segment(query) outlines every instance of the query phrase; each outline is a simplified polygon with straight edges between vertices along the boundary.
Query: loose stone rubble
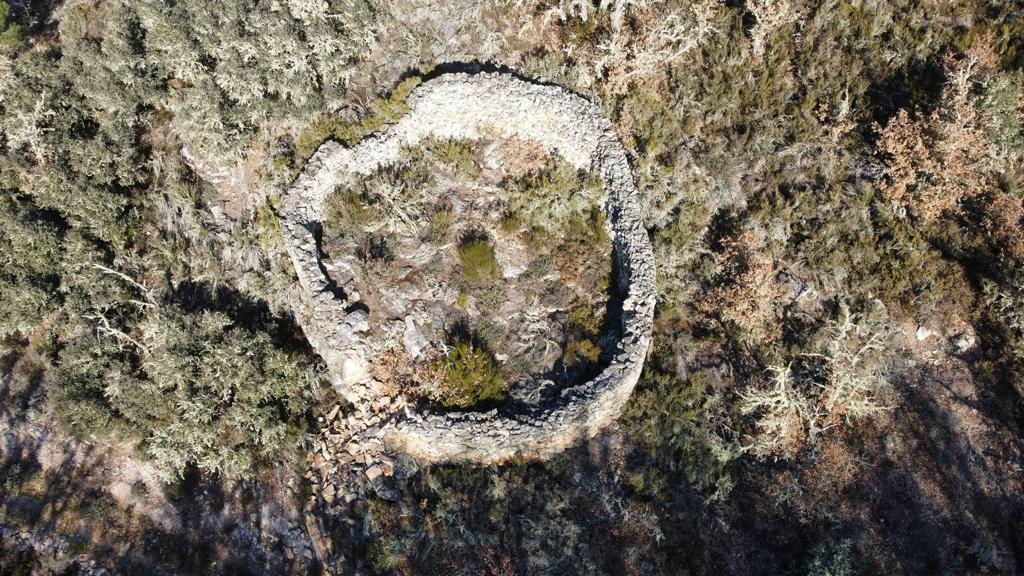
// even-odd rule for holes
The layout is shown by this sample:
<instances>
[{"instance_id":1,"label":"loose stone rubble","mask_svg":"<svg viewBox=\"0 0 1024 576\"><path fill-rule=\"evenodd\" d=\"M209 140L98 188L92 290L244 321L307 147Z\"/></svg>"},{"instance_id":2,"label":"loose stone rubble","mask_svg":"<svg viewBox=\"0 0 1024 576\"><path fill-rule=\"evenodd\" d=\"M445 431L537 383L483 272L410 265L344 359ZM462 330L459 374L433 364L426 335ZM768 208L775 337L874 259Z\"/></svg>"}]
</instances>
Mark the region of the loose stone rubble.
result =
<instances>
[{"instance_id":1,"label":"loose stone rubble","mask_svg":"<svg viewBox=\"0 0 1024 576\"><path fill-rule=\"evenodd\" d=\"M394 455L400 452L428 461L498 462L515 456L545 458L595 434L618 415L637 382L650 344L656 293L653 257L626 154L608 121L596 105L561 88L530 83L509 74L491 73L469 74L445 74L419 85L406 100L410 111L396 123L349 149L333 141L322 144L286 194L281 220L286 246L295 266L305 296L296 314L309 340L327 364L334 386L355 408L343 417L337 411L325 422L314 466L323 473L359 474L358 483L371 483L380 497L388 496L387 480L394 469ZM618 265L617 286L624 295L621 337L612 361L594 380L565 389L552 402L523 411L436 412L397 395L372 378L369 366L384 344L363 337L370 320L351 285L344 280L338 285L327 278L318 243L324 202L338 186L398 160L403 149L430 137L468 139L487 137L517 138L534 142L578 168L592 170L602 177L607 195L604 210ZM386 328L401 340L410 323L398 321ZM328 506L347 499L335 487Z\"/></svg>"}]
</instances>

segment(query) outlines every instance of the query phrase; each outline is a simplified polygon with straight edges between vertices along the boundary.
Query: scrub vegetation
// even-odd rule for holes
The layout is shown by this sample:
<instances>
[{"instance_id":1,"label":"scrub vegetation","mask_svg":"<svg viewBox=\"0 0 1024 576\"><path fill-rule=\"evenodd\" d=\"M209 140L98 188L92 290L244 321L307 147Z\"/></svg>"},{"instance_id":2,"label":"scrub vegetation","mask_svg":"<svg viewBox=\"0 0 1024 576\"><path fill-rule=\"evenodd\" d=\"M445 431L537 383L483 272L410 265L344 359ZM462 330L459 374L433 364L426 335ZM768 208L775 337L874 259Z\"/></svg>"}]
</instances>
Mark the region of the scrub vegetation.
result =
<instances>
[{"instance_id":1,"label":"scrub vegetation","mask_svg":"<svg viewBox=\"0 0 1024 576\"><path fill-rule=\"evenodd\" d=\"M1011 0L700 0L574 1L279 0L0 1L0 434L0 573L59 574L97 565L121 574L319 574L325 549L353 574L1015 574L1024 571L1024 447L1024 8ZM339 399L293 319L296 278L277 229L281 194L325 138L350 145L402 115L409 92L432 72L472 67L513 69L524 77L562 85L601 105L630 156L655 253L659 290L652 355L621 419L597 438L545 462L512 462L490 467L404 463L369 498L300 510L309 495L303 474L316 432ZM368 299L376 282L406 275L402 239L447 248L447 288L436 293L452 323L431 328L446 347L419 364L443 408L525 401L512 383L537 372L553 380L593 374L614 350L614 281L599 182L524 142L430 141L409 151L410 161L337 191L323 220L327 265L352 257ZM421 199L442 185L493 221L480 236L455 204ZM473 204L481 179L505 190L504 202ZM523 281L518 290L499 281L508 274ZM287 542L317 543L294 554ZM505 259L512 245L529 260ZM449 327L468 321L462 340Z\"/></svg>"}]
</instances>

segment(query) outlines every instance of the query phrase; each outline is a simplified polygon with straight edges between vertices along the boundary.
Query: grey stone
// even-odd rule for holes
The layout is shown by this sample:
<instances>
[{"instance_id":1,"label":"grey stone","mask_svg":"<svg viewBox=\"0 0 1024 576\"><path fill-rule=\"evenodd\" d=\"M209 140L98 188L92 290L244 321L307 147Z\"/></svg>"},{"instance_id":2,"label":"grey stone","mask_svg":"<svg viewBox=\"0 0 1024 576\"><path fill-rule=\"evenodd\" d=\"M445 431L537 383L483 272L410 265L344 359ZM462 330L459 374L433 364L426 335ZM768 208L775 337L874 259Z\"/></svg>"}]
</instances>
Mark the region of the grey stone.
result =
<instances>
[{"instance_id":1,"label":"grey stone","mask_svg":"<svg viewBox=\"0 0 1024 576\"><path fill-rule=\"evenodd\" d=\"M976 337L972 334L967 332L963 332L958 334L952 339L952 343L957 353L963 354L972 348L976 342Z\"/></svg>"},{"instance_id":2,"label":"grey stone","mask_svg":"<svg viewBox=\"0 0 1024 576\"><path fill-rule=\"evenodd\" d=\"M419 358L423 352L430 344L423 332L419 329L411 316L406 316L405 321L405 329L402 339L403 345L407 353L414 359Z\"/></svg>"},{"instance_id":3,"label":"grey stone","mask_svg":"<svg viewBox=\"0 0 1024 576\"><path fill-rule=\"evenodd\" d=\"M366 470L366 475L369 480L372 481L384 474L383 471L379 465L374 464Z\"/></svg>"},{"instance_id":4,"label":"grey stone","mask_svg":"<svg viewBox=\"0 0 1024 576\"><path fill-rule=\"evenodd\" d=\"M360 309L350 312L346 317L345 323L351 327L353 331L359 333L368 331L370 327L369 320L369 315L367 311Z\"/></svg>"}]
</instances>

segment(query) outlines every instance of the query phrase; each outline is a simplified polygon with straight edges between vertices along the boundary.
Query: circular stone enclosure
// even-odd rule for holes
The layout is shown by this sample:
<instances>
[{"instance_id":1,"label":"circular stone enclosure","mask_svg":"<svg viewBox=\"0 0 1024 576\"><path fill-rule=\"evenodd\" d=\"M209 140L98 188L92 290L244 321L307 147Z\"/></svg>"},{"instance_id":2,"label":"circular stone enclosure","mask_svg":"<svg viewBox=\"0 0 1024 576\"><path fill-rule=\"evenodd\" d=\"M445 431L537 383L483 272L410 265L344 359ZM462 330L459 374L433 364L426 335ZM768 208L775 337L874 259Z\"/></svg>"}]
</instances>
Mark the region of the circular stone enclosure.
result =
<instances>
[{"instance_id":1,"label":"circular stone enclosure","mask_svg":"<svg viewBox=\"0 0 1024 576\"><path fill-rule=\"evenodd\" d=\"M389 416L381 432L390 447L429 461L499 462L513 457L546 458L594 434L618 416L638 380L650 345L656 295L653 257L626 154L610 123L598 107L583 98L557 86L535 84L506 73L450 73L425 81L407 97L408 112L393 124L349 149L331 140L320 146L286 194L281 219L286 248L296 268L304 296L297 316L312 346L325 360L335 388L356 405L375 406L382 391L369 370L380 350L364 336L370 319L353 294L330 279L321 256L319 240L325 202L339 184L369 175L379 168L397 162L403 151L429 137L445 139L515 138L532 142L578 169L591 171L602 180L606 196L603 208L618 272L613 281L622 295L621 334L609 364L592 380L561 390L556 397L538 406L492 410L487 412L435 411L426 406L410 405Z\"/></svg>"}]
</instances>

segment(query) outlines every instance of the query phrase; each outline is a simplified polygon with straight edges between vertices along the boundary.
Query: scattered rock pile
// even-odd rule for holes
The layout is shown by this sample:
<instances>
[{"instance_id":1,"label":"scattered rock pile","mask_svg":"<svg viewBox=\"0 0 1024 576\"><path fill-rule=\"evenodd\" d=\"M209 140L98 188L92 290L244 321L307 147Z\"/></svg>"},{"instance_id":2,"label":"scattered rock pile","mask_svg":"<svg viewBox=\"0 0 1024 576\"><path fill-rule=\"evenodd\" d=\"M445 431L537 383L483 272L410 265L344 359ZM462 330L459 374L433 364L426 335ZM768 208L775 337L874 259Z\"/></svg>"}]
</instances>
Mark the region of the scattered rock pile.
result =
<instances>
[{"instance_id":1,"label":"scattered rock pile","mask_svg":"<svg viewBox=\"0 0 1024 576\"><path fill-rule=\"evenodd\" d=\"M353 533L359 532L356 528L360 514L358 508L367 497L374 496L388 500L397 500L399 495L395 484L405 473L401 455L397 454L384 443L383 435L403 408L401 397L383 396L372 406L356 405L352 410L344 411L339 404L317 420L321 430L314 443L305 479L314 489L304 501L306 525L304 530L296 528L295 546L286 550L290 561L311 561L314 557L326 573L348 573L351 567L329 536L323 535L327 526L321 526L317 518L321 518L337 526L346 524Z\"/></svg>"},{"instance_id":2,"label":"scattered rock pile","mask_svg":"<svg viewBox=\"0 0 1024 576\"><path fill-rule=\"evenodd\" d=\"M316 440L306 478L320 486L320 492L309 497L308 505L319 505L335 515L345 515L354 501L372 493L389 500L395 496L389 480L394 476L397 456L384 442L385 433L399 415L404 402L401 397L386 397L379 398L373 407L357 406L354 410L343 413L338 404L321 418L319 436Z\"/></svg>"}]
</instances>

